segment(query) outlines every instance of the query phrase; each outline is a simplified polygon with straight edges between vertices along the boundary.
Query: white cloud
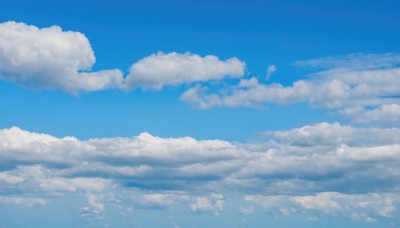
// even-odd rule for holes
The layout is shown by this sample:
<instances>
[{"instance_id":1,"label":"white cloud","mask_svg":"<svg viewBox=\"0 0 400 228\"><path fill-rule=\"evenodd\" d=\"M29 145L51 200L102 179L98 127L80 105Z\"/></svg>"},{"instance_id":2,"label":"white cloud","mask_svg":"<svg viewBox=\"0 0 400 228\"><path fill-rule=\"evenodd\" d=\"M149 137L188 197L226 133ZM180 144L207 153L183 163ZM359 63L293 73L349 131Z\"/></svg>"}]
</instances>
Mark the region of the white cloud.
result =
<instances>
[{"instance_id":1,"label":"white cloud","mask_svg":"<svg viewBox=\"0 0 400 228\"><path fill-rule=\"evenodd\" d=\"M269 66L268 66L266 75L265 79L268 80L273 73L277 71L277 69L275 65L271 65Z\"/></svg>"},{"instance_id":2,"label":"white cloud","mask_svg":"<svg viewBox=\"0 0 400 228\"><path fill-rule=\"evenodd\" d=\"M13 185L16 184L21 183L24 179L24 178L17 176L8 174L7 172L0 172L0 181L7 182L5 183Z\"/></svg>"},{"instance_id":3,"label":"white cloud","mask_svg":"<svg viewBox=\"0 0 400 228\"><path fill-rule=\"evenodd\" d=\"M95 195L87 192L86 197L88 205L84 207L81 208L81 213L83 217L90 218L94 216L98 216L99 214L103 213L105 209L105 207L104 203Z\"/></svg>"},{"instance_id":4,"label":"white cloud","mask_svg":"<svg viewBox=\"0 0 400 228\"><path fill-rule=\"evenodd\" d=\"M335 192L324 192L314 195L289 197L289 200L304 210L316 210L321 211L324 213L344 213L354 219L354 214L363 215L370 215L384 217L391 217L396 210L394 203L399 200L398 196L391 194L377 194L375 193L362 195L356 194L343 194ZM365 216L366 221L368 221L370 216Z\"/></svg>"},{"instance_id":5,"label":"white cloud","mask_svg":"<svg viewBox=\"0 0 400 228\"><path fill-rule=\"evenodd\" d=\"M22 206L29 207L40 206L44 206L47 204L45 200L40 198L22 197L4 196L0 196L0 205L7 206Z\"/></svg>"},{"instance_id":6,"label":"white cloud","mask_svg":"<svg viewBox=\"0 0 400 228\"><path fill-rule=\"evenodd\" d=\"M104 190L110 184L107 181L101 178L93 178L80 177L76 178L53 178L41 179L39 180L40 184L39 185L43 190L51 192L62 192L66 191L70 192L74 192L78 190L94 192L100 192Z\"/></svg>"},{"instance_id":7,"label":"white cloud","mask_svg":"<svg viewBox=\"0 0 400 228\"><path fill-rule=\"evenodd\" d=\"M11 22L5 22L0 24L0 79L14 82L28 87L32 87L42 89L59 89L71 93L76 93L80 91L93 91L114 88L118 88L123 79L121 70L106 70L95 72L81 72L89 70L95 64L95 56L88 40L82 33L70 31L62 31L61 27L55 26L44 28L40 28L22 23Z\"/></svg>"},{"instance_id":8,"label":"white cloud","mask_svg":"<svg viewBox=\"0 0 400 228\"><path fill-rule=\"evenodd\" d=\"M331 57L303 62L296 64L303 66L318 66L329 69L320 71L311 75L306 79L295 81L291 86L284 86L278 83L268 84L261 83L257 78L243 79L236 85L231 85L215 93L207 93L207 87L198 85L189 89L181 95L181 100L201 109L216 107L262 107L268 103L287 104L302 102L307 103L314 107L322 108L336 111L340 114L350 117L353 121L365 123L373 122L392 123L400 123L400 114L399 110L400 101L399 97L400 93L400 55L391 54L371 55L356 54L340 57Z\"/></svg>"},{"instance_id":9,"label":"white cloud","mask_svg":"<svg viewBox=\"0 0 400 228\"><path fill-rule=\"evenodd\" d=\"M181 99L183 101L188 102L199 108L211 108L215 106L234 107L239 107L243 106L248 107L260 107L265 103L271 103L288 104L298 102L308 102L314 105L324 107L331 108L340 107L348 99L350 91L349 86L338 80L334 80L321 83L317 83L304 80L296 81L292 86L286 87L276 83L268 85L262 84L255 78L248 79L242 79L237 86L231 88L230 93L226 95L210 94L204 93L206 89L201 87L192 87L182 94Z\"/></svg>"},{"instance_id":10,"label":"white cloud","mask_svg":"<svg viewBox=\"0 0 400 228\"><path fill-rule=\"evenodd\" d=\"M320 214L324 215L343 216L355 220L360 220L366 222L376 221L380 218L388 218L392 217L396 210L395 204L399 204L400 199L396 194L388 193L346 194L335 192L321 192L316 194L304 195L278 195L274 196L256 195L247 195L245 198L246 201L262 206L264 210L270 213L280 214L285 216L298 213L309 214L309 219L316 220Z\"/></svg>"},{"instance_id":11,"label":"white cloud","mask_svg":"<svg viewBox=\"0 0 400 228\"><path fill-rule=\"evenodd\" d=\"M7 129L0 130L0 163L2 167L0 174L0 191L4 197L14 197L15 193L34 198L51 197L61 197L72 194L86 195L89 204L80 211L89 216L101 211L109 204L126 204L130 207L161 209L173 208L177 205L189 205L192 211L215 214L222 213L225 201L223 195L247 195L244 199L248 208L258 203L267 210L274 210L277 216L297 213L302 210L309 211L319 211L326 214L334 214L346 207L346 216L354 212L359 215L363 214L375 219L392 216L399 203L399 199L393 196L400 192L398 180L400 176L399 161L400 141L399 137L400 129L368 128L357 128L336 123L319 123L285 131L277 131L261 133L264 143L258 144L231 143L223 140L198 140L189 137L175 138L159 138L146 133L130 138L101 138L82 141L72 137L58 138L50 135L28 132L15 127ZM108 197L107 193L112 193L113 197ZM210 194L217 191L221 194Z\"/></svg>"},{"instance_id":12,"label":"white cloud","mask_svg":"<svg viewBox=\"0 0 400 228\"><path fill-rule=\"evenodd\" d=\"M177 205L185 204L190 200L190 196L184 191L175 191L159 189L157 190L148 190L136 188L127 188L123 190L122 189L121 194L118 194L118 201L123 202L129 202L129 206L130 205L136 208L145 209L170 209Z\"/></svg>"},{"instance_id":13,"label":"white cloud","mask_svg":"<svg viewBox=\"0 0 400 228\"><path fill-rule=\"evenodd\" d=\"M205 212L212 213L215 215L219 215L219 213L223 210L224 198L221 194L212 194L209 199L205 197L199 197L191 204L190 205L191 210L195 212Z\"/></svg>"},{"instance_id":14,"label":"white cloud","mask_svg":"<svg viewBox=\"0 0 400 228\"><path fill-rule=\"evenodd\" d=\"M353 122L362 123L375 122L392 123L396 123L400 122L400 104L382 104L373 109L368 109L361 106L350 107L339 111L339 113L350 117L355 121Z\"/></svg>"},{"instance_id":15,"label":"white cloud","mask_svg":"<svg viewBox=\"0 0 400 228\"><path fill-rule=\"evenodd\" d=\"M320 193L315 196L298 196L290 198L290 202L291 201L297 204L301 207L307 210L313 209L318 210L320 210L326 213L328 213L342 209L341 208L341 207L337 202L330 198L340 197L340 194L336 193L328 192L323 192L325 193Z\"/></svg>"},{"instance_id":16,"label":"white cloud","mask_svg":"<svg viewBox=\"0 0 400 228\"><path fill-rule=\"evenodd\" d=\"M28 132L15 128L0 130L0 140L1 164L9 164L10 170L1 171L0 179L11 189L26 189L31 185L45 192L104 191L114 183L127 184L133 183L141 188L159 188L181 190L189 190L193 187L189 183L196 182L197 188L206 188L220 190L221 186L258 190L267 188L273 191L300 191L318 190L325 187L322 182L317 186L318 180L329 179L336 188L344 188L342 183L348 183L347 188L356 188L357 182L367 178L371 184L363 188L377 188L373 185L384 179L398 178L400 171L391 163L397 161L400 142L397 136L400 129L356 128L337 124L321 123L287 131L280 131L261 133L266 143L258 145L233 144L223 140L197 140L189 137L177 138L160 138L144 133L132 138L108 138L80 141L72 137L58 138L49 135ZM358 171L351 176L347 176L348 171ZM388 180L389 188L396 184ZM387 167L379 166L382 161ZM365 163L373 164L366 168ZM264 181L271 179L275 181ZM381 170L372 175L377 170Z\"/></svg>"},{"instance_id":17,"label":"white cloud","mask_svg":"<svg viewBox=\"0 0 400 228\"><path fill-rule=\"evenodd\" d=\"M225 77L232 77L236 78L244 75L245 63L236 58L232 58L225 60L220 60L217 56L209 55L203 57L189 52L182 54L174 52L166 54L162 52L158 52L142 59L132 65L125 82L125 87L129 89L137 87L160 89L166 85L177 85L187 83L203 81L218 80L222 79Z\"/></svg>"},{"instance_id":18,"label":"white cloud","mask_svg":"<svg viewBox=\"0 0 400 228\"><path fill-rule=\"evenodd\" d=\"M216 56L212 55L201 56L187 52L182 54L174 52L165 54L161 52L145 57L132 65L128 75L124 79L122 71L118 69L95 71L90 71L95 63L95 56L91 46L84 34L72 31L63 31L59 26L53 26L46 28L40 28L30 25L8 21L0 24L0 79L13 82L24 86L40 89L58 89L74 94L81 92L88 92L109 89L133 89L137 87L159 89L166 85L178 85L187 83L220 80L227 77L237 78L244 75L245 63L236 58L221 60Z\"/></svg>"},{"instance_id":19,"label":"white cloud","mask_svg":"<svg viewBox=\"0 0 400 228\"><path fill-rule=\"evenodd\" d=\"M255 211L254 206L249 206L251 207L240 207L239 210L240 214L245 215L249 215L254 213Z\"/></svg>"},{"instance_id":20,"label":"white cloud","mask_svg":"<svg viewBox=\"0 0 400 228\"><path fill-rule=\"evenodd\" d=\"M387 68L398 66L400 59L400 55L391 53L381 54L372 54L356 53L352 54L337 56L332 56L313 59L305 61L299 61L295 63L296 66L303 67L330 68L345 68L362 69Z\"/></svg>"},{"instance_id":21,"label":"white cloud","mask_svg":"<svg viewBox=\"0 0 400 228\"><path fill-rule=\"evenodd\" d=\"M307 147L314 146L335 146L344 144L352 146L374 146L400 143L400 138L396 136L400 134L400 129L396 128L357 128L337 123L331 123L323 122L318 124L309 125L285 131L281 131L263 132L259 134L262 138L276 141L280 144L287 144L297 146L303 146Z\"/></svg>"}]
</instances>

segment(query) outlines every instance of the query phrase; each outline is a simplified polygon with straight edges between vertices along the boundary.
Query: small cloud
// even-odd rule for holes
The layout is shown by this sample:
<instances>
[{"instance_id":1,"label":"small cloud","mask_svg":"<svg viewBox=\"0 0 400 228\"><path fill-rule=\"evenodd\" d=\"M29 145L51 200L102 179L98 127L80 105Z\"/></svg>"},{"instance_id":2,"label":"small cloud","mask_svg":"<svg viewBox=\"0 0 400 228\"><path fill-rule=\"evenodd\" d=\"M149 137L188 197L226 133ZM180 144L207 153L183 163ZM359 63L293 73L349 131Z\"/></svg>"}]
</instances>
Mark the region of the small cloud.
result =
<instances>
[{"instance_id":1,"label":"small cloud","mask_svg":"<svg viewBox=\"0 0 400 228\"><path fill-rule=\"evenodd\" d=\"M249 206L251 207L240 207L239 210L240 214L245 215L249 215L254 213L255 211L254 206Z\"/></svg>"},{"instance_id":2,"label":"small cloud","mask_svg":"<svg viewBox=\"0 0 400 228\"><path fill-rule=\"evenodd\" d=\"M277 69L275 65L272 65L268 66L266 75L265 77L265 81L268 81L272 74L277 71Z\"/></svg>"},{"instance_id":3,"label":"small cloud","mask_svg":"<svg viewBox=\"0 0 400 228\"><path fill-rule=\"evenodd\" d=\"M96 195L89 193L87 193L86 196L87 201L88 205L84 207L81 208L81 212L82 216L86 218L90 218L94 216L98 216L100 214L104 212L105 208L104 204L102 203Z\"/></svg>"},{"instance_id":4,"label":"small cloud","mask_svg":"<svg viewBox=\"0 0 400 228\"><path fill-rule=\"evenodd\" d=\"M212 194L210 198L203 197L199 197L191 204L190 205L191 210L195 212L212 213L215 215L219 215L219 214L223 209L224 199L222 195L220 194Z\"/></svg>"},{"instance_id":5,"label":"small cloud","mask_svg":"<svg viewBox=\"0 0 400 228\"><path fill-rule=\"evenodd\" d=\"M44 206L48 203L43 199L39 198L21 197L5 196L0 196L0 205L9 206L16 206L31 207L40 206Z\"/></svg>"}]
</instances>

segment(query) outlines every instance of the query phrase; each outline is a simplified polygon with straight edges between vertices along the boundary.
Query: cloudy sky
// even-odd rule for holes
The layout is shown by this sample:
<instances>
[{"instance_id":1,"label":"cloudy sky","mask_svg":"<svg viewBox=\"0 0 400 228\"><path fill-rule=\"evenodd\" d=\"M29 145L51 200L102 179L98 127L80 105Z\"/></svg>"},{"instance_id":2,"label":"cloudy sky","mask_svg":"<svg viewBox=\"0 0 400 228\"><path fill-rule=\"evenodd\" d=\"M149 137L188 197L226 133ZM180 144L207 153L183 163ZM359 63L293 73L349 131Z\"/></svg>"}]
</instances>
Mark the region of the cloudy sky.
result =
<instances>
[{"instance_id":1,"label":"cloudy sky","mask_svg":"<svg viewBox=\"0 0 400 228\"><path fill-rule=\"evenodd\" d=\"M157 1L91 0L85 1L16 0L2 2L0 9L0 227L314 227L400 227L400 2L396 0L325 0L249 0Z\"/></svg>"}]
</instances>

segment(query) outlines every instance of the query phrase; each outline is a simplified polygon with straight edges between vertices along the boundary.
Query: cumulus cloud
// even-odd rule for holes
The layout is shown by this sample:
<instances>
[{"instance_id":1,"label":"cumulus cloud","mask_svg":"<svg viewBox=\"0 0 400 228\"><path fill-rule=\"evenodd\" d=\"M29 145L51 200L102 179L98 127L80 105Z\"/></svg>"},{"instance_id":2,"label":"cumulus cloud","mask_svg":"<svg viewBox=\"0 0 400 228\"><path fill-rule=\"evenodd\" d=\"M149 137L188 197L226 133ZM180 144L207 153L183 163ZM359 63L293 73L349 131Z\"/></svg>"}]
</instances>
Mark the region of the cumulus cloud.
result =
<instances>
[{"instance_id":1,"label":"cumulus cloud","mask_svg":"<svg viewBox=\"0 0 400 228\"><path fill-rule=\"evenodd\" d=\"M392 216L399 203L398 198L394 197L400 191L400 186L397 180L400 176L399 161L400 142L398 137L400 128L357 128L336 123L319 123L290 130L266 132L260 134L263 143L257 144L233 143L221 140L198 140L189 137L173 138L162 138L146 133L130 138L99 138L82 141L72 137L59 138L50 135L28 132L16 127L0 130L0 162L2 169L0 173L0 191L3 197L13 197L17 193L28 198L43 198L47 201L54 197L62 197L67 194L79 194L87 199L88 205L81 208L81 213L87 217L102 214L110 204L128 204L129 207L159 209L169 209L179 205L188 205L190 210L197 213L222 214L226 196L247 195L244 199L248 204L241 210L243 214L252 213L254 204L258 204L281 215L289 215L303 211L319 211L324 214L336 214L346 208L345 215L352 219L370 218L378 219ZM12 205L12 199L4 200L2 204ZM23 205L17 200L13 205ZM41 205L35 201L30 205Z\"/></svg>"},{"instance_id":2,"label":"cumulus cloud","mask_svg":"<svg viewBox=\"0 0 400 228\"><path fill-rule=\"evenodd\" d=\"M396 136L400 134L400 129L396 128L357 128L350 126L337 123L331 123L323 122L315 124L284 131L276 131L259 133L260 137L270 140L275 141L280 144L284 144L302 147L319 146L330 146L345 145L362 147L363 146L377 146L391 144L400 144L400 139Z\"/></svg>"},{"instance_id":3,"label":"cumulus cloud","mask_svg":"<svg viewBox=\"0 0 400 228\"><path fill-rule=\"evenodd\" d=\"M278 83L268 84L261 83L257 78L241 79L237 85L232 85L216 93L208 93L206 86L198 86L190 88L182 94L181 100L203 109L215 107L262 107L267 103L288 104L301 102L307 103L314 107L335 110L340 114L350 117L356 122L366 123L371 122L396 123L400 121L400 116L398 111L400 90L400 55L390 54L355 54L339 57L330 57L296 63L302 66L318 66L322 68L328 68L313 74L307 79L298 80L288 87Z\"/></svg>"},{"instance_id":4,"label":"cumulus cloud","mask_svg":"<svg viewBox=\"0 0 400 228\"><path fill-rule=\"evenodd\" d=\"M204 82L214 80L220 80L227 77L237 78L244 75L245 63L236 58L221 60L216 56L212 55L201 56L187 52L182 54L174 52L168 53L158 52L142 59L132 65L128 75L124 78L122 71L118 69L90 71L95 63L95 56L91 46L85 35L79 32L69 31L63 31L58 25L45 28L41 28L31 25L9 21L0 24L0 79L13 82L24 86L40 89L58 89L74 94L81 92L88 92L109 89L123 89L130 90L138 87L156 89L160 89L166 85L177 85L195 82Z\"/></svg>"},{"instance_id":5,"label":"cumulus cloud","mask_svg":"<svg viewBox=\"0 0 400 228\"><path fill-rule=\"evenodd\" d=\"M212 194L209 199L205 197L199 197L191 204L190 205L191 210L195 212L209 212L214 214L215 215L219 215L219 213L223 210L224 198L221 194Z\"/></svg>"},{"instance_id":6,"label":"cumulus cloud","mask_svg":"<svg viewBox=\"0 0 400 228\"><path fill-rule=\"evenodd\" d=\"M298 213L315 213L311 215L313 220L319 219L317 216L326 215L343 216L355 220L360 220L364 222L374 222L380 219L392 217L396 210L395 205L399 203L400 198L396 194L386 193L352 194L345 194L337 192L321 192L316 194L295 196L287 195L272 196L254 195L249 195L245 196L245 201L253 203L261 206L270 213L278 213L285 216Z\"/></svg>"},{"instance_id":7,"label":"cumulus cloud","mask_svg":"<svg viewBox=\"0 0 400 228\"><path fill-rule=\"evenodd\" d=\"M170 208L177 204L185 202L189 199L187 195L183 192L173 191L162 191L145 193L140 191L129 191L125 192L130 200L136 205L136 207L142 208L161 209Z\"/></svg>"},{"instance_id":8,"label":"cumulus cloud","mask_svg":"<svg viewBox=\"0 0 400 228\"><path fill-rule=\"evenodd\" d=\"M230 58L226 60L220 60L217 56L211 55L204 56L204 57L188 52L182 54L174 52L166 54L162 52L158 52L142 59L132 65L126 78L125 85L127 89L138 87L157 89L161 89L164 85L176 85L194 82L215 80L219 80L228 77L238 78L244 75L245 63L236 58Z\"/></svg>"},{"instance_id":9,"label":"cumulus cloud","mask_svg":"<svg viewBox=\"0 0 400 228\"><path fill-rule=\"evenodd\" d=\"M104 204L96 195L89 193L87 193L86 196L87 202L87 206L82 207L81 210L81 215L86 218L91 218L100 214L104 212L105 208Z\"/></svg>"},{"instance_id":10,"label":"cumulus cloud","mask_svg":"<svg viewBox=\"0 0 400 228\"><path fill-rule=\"evenodd\" d=\"M305 80L296 81L292 86L286 87L276 83L268 85L260 83L255 77L248 79L242 79L237 86L233 87L229 95L225 95L209 94L205 93L206 88L202 87L192 87L182 94L181 99L183 101L191 103L196 106L204 109L211 108L215 106L234 107L238 107L242 106L249 107L260 107L265 103L271 103L288 104L298 102L308 102L314 105L330 108L340 107L348 97L350 88L341 81L335 80L320 84L316 84Z\"/></svg>"},{"instance_id":11,"label":"cumulus cloud","mask_svg":"<svg viewBox=\"0 0 400 228\"><path fill-rule=\"evenodd\" d=\"M76 93L80 91L93 91L114 88L118 88L123 79L121 70L105 70L94 72L89 71L95 62L95 57L89 41L82 33L70 31L62 31L61 27L55 26L44 28L40 28L22 23L11 22L5 22L0 24L0 79L17 83L28 87L32 87L42 89L59 89L71 93Z\"/></svg>"}]
</instances>

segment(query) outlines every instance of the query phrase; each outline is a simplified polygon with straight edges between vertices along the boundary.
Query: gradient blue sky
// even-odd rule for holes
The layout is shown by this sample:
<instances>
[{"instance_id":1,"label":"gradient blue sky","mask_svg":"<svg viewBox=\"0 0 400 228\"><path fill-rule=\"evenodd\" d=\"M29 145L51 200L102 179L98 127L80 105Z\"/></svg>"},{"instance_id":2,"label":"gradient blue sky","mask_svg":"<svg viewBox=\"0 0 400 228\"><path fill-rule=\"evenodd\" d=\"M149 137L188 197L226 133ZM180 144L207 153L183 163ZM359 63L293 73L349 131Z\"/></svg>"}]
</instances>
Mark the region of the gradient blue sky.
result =
<instances>
[{"instance_id":1,"label":"gradient blue sky","mask_svg":"<svg viewBox=\"0 0 400 228\"><path fill-rule=\"evenodd\" d=\"M369 1L290 0L142 1L44 1L2 1L0 11L0 144L0 227L80 227L85 226L140 227L399 227L400 153L400 44L400 4L399 0ZM121 78L121 82L102 85L93 77L94 90L81 79L88 73L101 78L98 73L116 68L103 78ZM63 29L47 33L45 28L56 25ZM87 59L92 49L96 60L95 65ZM67 31L79 32L79 37L66 36ZM65 42L76 48L62 49L61 41ZM36 52L50 57L38 58ZM84 69L73 64L89 66ZM207 55L215 59L208 62Z\"/></svg>"}]
</instances>

